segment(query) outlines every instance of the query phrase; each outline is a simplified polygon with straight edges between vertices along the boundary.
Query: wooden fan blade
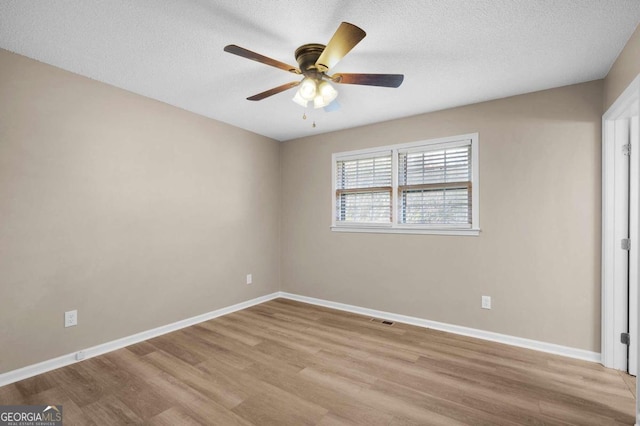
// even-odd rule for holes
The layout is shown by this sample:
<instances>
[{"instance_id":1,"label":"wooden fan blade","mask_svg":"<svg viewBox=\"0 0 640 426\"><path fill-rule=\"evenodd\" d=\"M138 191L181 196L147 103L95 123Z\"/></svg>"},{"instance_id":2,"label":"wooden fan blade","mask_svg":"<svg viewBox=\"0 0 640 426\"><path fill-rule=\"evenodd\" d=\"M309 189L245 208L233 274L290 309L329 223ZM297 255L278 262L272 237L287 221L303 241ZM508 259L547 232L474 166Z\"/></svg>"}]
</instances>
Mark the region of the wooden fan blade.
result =
<instances>
[{"instance_id":1,"label":"wooden fan blade","mask_svg":"<svg viewBox=\"0 0 640 426\"><path fill-rule=\"evenodd\" d=\"M251 51L236 45L228 45L224 47L224 51L252 60L281 69L287 71L297 74L301 74L300 70L296 67L287 64L276 60Z\"/></svg>"},{"instance_id":2,"label":"wooden fan blade","mask_svg":"<svg viewBox=\"0 0 640 426\"><path fill-rule=\"evenodd\" d=\"M289 89L297 86L301 83L298 81L294 82L290 82L263 92L252 96L247 98L247 100L258 101L266 98Z\"/></svg>"},{"instance_id":3,"label":"wooden fan blade","mask_svg":"<svg viewBox=\"0 0 640 426\"><path fill-rule=\"evenodd\" d=\"M347 73L343 73L339 74L335 74L329 78L335 82L341 84L350 84L365 85L387 87L398 88L402 83L404 78L404 74L369 74Z\"/></svg>"},{"instance_id":4,"label":"wooden fan blade","mask_svg":"<svg viewBox=\"0 0 640 426\"><path fill-rule=\"evenodd\" d=\"M333 67L363 39L366 35L365 31L354 25L346 22L342 22L334 34L324 50L316 62L316 65L320 71L324 72Z\"/></svg>"}]
</instances>

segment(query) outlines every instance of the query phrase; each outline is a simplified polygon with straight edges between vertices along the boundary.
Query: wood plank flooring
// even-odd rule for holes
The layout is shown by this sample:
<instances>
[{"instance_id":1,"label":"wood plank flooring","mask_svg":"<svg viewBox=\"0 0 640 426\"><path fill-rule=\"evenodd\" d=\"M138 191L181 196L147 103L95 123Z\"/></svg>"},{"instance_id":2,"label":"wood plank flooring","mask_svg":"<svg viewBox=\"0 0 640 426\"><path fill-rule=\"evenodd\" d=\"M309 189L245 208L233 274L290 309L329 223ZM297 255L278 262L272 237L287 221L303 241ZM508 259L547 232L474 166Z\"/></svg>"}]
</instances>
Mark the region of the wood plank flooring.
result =
<instances>
[{"instance_id":1,"label":"wood plank flooring","mask_svg":"<svg viewBox=\"0 0 640 426\"><path fill-rule=\"evenodd\" d=\"M278 298L263 304L0 388L0 404L63 404L64 425L152 424L157 425L394 425L634 425L634 379L600 365L401 324L389 326L371 321L366 317Z\"/></svg>"}]
</instances>

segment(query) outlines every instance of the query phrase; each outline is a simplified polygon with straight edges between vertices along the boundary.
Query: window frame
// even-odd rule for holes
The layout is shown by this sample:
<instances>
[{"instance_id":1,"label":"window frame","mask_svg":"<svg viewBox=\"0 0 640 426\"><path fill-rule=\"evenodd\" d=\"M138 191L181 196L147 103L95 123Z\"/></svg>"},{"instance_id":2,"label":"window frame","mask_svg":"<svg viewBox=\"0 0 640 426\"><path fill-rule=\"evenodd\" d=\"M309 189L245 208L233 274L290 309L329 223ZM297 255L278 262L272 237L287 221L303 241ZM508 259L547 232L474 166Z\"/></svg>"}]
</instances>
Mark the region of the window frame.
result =
<instances>
[{"instance_id":1,"label":"window frame","mask_svg":"<svg viewBox=\"0 0 640 426\"><path fill-rule=\"evenodd\" d=\"M479 213L480 200L479 195L479 133L469 133L460 135L364 149L332 153L332 163L331 230L337 232L390 233L420 234L478 236L480 232ZM398 223L399 214L398 209L400 195L398 181L399 151L418 151L422 148L432 149L440 145L444 148L459 146L462 141L470 141L471 151L471 227L457 227L453 225L441 225L407 224ZM341 223L336 220L337 196L337 162L343 160L366 158L383 152L391 152L392 168L391 213L391 223Z\"/></svg>"}]
</instances>

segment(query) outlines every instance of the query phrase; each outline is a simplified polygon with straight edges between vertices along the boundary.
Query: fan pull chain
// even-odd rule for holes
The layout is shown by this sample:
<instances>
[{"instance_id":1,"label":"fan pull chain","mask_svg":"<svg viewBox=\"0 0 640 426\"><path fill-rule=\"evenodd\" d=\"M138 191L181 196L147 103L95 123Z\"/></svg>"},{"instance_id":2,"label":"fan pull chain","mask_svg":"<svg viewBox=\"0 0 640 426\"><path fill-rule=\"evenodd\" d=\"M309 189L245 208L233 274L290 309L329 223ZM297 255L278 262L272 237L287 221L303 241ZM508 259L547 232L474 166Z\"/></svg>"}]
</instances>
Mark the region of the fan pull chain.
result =
<instances>
[{"instance_id":1,"label":"fan pull chain","mask_svg":"<svg viewBox=\"0 0 640 426\"><path fill-rule=\"evenodd\" d=\"M307 117L306 113L307 112L303 113L302 119L305 120L307 119ZM316 124L315 119L312 124L312 128L316 128Z\"/></svg>"}]
</instances>

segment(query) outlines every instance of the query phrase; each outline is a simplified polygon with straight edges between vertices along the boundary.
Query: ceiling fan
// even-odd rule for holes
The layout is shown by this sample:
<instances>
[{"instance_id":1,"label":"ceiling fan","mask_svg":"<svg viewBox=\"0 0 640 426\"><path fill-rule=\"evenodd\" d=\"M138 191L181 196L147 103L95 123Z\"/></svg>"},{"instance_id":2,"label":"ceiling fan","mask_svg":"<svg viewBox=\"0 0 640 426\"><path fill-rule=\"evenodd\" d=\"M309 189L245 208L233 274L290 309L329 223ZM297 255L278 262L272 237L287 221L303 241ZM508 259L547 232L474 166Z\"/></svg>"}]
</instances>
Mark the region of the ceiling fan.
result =
<instances>
[{"instance_id":1,"label":"ceiling fan","mask_svg":"<svg viewBox=\"0 0 640 426\"><path fill-rule=\"evenodd\" d=\"M224 51L278 68L305 77L300 81L290 82L247 98L247 100L258 101L292 88L300 86L292 100L305 108L312 102L315 108L326 107L337 98L337 92L330 83L365 85L398 88L402 83L404 78L403 74L379 74L341 73L330 75L326 73L332 68L367 35L361 28L346 22L342 22L327 45L311 43L303 45L296 49L295 57L299 67L295 67L235 45L226 45Z\"/></svg>"}]
</instances>

